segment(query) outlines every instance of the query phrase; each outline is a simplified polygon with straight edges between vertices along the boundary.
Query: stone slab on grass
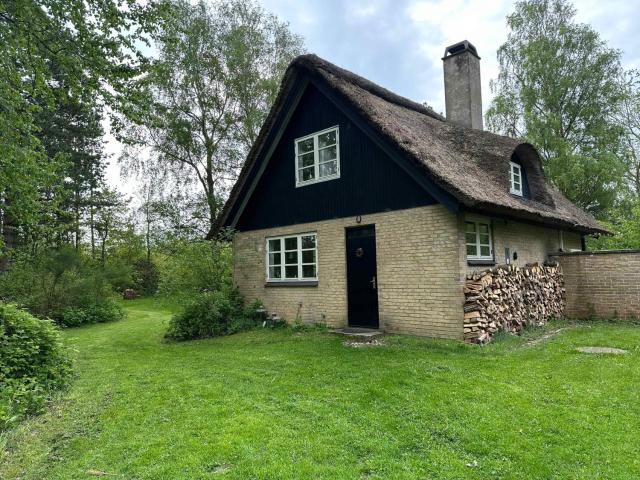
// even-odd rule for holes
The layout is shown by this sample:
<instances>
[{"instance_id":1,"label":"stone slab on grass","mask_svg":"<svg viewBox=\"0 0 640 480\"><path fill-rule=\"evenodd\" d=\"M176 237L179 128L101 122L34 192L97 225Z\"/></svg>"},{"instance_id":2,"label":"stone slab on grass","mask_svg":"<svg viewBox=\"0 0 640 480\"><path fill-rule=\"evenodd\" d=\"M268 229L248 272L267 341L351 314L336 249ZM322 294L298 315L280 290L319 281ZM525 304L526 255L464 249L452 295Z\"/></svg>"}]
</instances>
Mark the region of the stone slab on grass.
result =
<instances>
[{"instance_id":1,"label":"stone slab on grass","mask_svg":"<svg viewBox=\"0 0 640 480\"><path fill-rule=\"evenodd\" d=\"M582 353L593 354L624 354L629 351L621 349L609 347L596 347L590 346L588 347L578 347L577 350Z\"/></svg>"}]
</instances>

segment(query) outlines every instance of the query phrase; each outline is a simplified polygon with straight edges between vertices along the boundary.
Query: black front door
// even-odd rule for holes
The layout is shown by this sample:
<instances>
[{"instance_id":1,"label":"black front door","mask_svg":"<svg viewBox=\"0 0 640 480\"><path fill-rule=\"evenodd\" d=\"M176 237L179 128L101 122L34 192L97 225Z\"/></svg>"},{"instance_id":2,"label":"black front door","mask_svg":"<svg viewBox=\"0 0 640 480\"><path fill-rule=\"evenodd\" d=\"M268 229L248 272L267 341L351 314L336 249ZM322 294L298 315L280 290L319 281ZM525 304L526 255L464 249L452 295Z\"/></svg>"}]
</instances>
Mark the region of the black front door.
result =
<instances>
[{"instance_id":1,"label":"black front door","mask_svg":"<svg viewBox=\"0 0 640 480\"><path fill-rule=\"evenodd\" d=\"M348 322L350 327L378 328L378 308L375 225L347 228L346 233L346 255L347 277L348 309Z\"/></svg>"}]
</instances>

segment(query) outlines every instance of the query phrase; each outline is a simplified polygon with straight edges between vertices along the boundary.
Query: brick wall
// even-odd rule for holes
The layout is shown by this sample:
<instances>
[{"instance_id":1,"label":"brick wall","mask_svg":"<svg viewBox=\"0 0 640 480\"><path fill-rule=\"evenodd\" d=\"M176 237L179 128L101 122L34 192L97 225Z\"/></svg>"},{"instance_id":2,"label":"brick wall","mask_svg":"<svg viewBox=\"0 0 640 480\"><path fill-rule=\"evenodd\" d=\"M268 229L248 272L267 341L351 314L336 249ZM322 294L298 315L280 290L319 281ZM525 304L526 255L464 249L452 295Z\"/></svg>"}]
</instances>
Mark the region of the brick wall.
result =
<instances>
[{"instance_id":1,"label":"brick wall","mask_svg":"<svg viewBox=\"0 0 640 480\"><path fill-rule=\"evenodd\" d=\"M422 207L362 216L361 225L375 224L376 230L377 265L380 328L388 332L461 339L463 331L463 300L458 242L458 218L440 205ZM345 227L358 225L353 217L297 225L237 233L234 239L235 264L234 279L240 290L248 300L261 299L269 311L277 313L290 322L299 317L302 321L325 323L333 327L347 326L346 266L345 261ZM318 285L311 287L265 287L265 237L317 231L318 259Z\"/></svg>"},{"instance_id":2,"label":"brick wall","mask_svg":"<svg viewBox=\"0 0 640 480\"><path fill-rule=\"evenodd\" d=\"M640 317L640 250L634 251L580 252L557 255L553 257L560 263L564 274L566 293L566 316L577 318L585 318L592 314L601 317L611 317L617 314L621 318Z\"/></svg>"}]
</instances>

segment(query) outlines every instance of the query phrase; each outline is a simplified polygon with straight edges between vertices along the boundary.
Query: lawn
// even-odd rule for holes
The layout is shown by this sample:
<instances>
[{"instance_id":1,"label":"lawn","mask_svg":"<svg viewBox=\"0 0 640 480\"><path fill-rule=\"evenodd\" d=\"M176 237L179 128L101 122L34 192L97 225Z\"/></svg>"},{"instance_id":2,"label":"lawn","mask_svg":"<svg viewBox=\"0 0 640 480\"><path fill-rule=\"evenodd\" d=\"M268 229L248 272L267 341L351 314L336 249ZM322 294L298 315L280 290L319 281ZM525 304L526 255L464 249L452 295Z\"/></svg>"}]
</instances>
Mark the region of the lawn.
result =
<instances>
[{"instance_id":1,"label":"lawn","mask_svg":"<svg viewBox=\"0 0 640 480\"><path fill-rule=\"evenodd\" d=\"M168 344L161 339L170 313L145 300L127 303L128 316L124 321L66 330L65 337L75 350L77 375L71 388L56 399L48 412L27 421L0 439L0 479L88 479L106 472L105 478L142 479L346 479L369 478L411 479L498 478L627 479L640 477L640 327L605 324L572 326L550 339L532 346L523 339L507 339L481 348L452 342L387 336L385 346L362 348L344 347L343 339L320 331L258 330L225 338ZM575 346L600 345L629 349L625 356L579 354Z\"/></svg>"}]
</instances>

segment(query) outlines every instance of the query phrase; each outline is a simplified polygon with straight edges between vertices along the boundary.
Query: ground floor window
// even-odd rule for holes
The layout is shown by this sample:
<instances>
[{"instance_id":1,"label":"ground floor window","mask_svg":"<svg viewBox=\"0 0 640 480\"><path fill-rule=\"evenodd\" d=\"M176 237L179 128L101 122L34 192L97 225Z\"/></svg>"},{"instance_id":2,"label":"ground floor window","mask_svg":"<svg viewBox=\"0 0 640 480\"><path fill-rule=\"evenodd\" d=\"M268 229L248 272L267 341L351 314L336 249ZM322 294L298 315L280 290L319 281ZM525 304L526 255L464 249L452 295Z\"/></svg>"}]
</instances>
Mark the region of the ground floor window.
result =
<instances>
[{"instance_id":1,"label":"ground floor window","mask_svg":"<svg viewBox=\"0 0 640 480\"><path fill-rule=\"evenodd\" d=\"M493 252L490 223L487 221L465 221L465 237L467 258L473 260L493 260Z\"/></svg>"},{"instance_id":2,"label":"ground floor window","mask_svg":"<svg viewBox=\"0 0 640 480\"><path fill-rule=\"evenodd\" d=\"M267 280L275 282L280 281L296 281L317 280L317 245L315 232L302 234L273 237L267 238L266 260L267 270Z\"/></svg>"}]
</instances>

